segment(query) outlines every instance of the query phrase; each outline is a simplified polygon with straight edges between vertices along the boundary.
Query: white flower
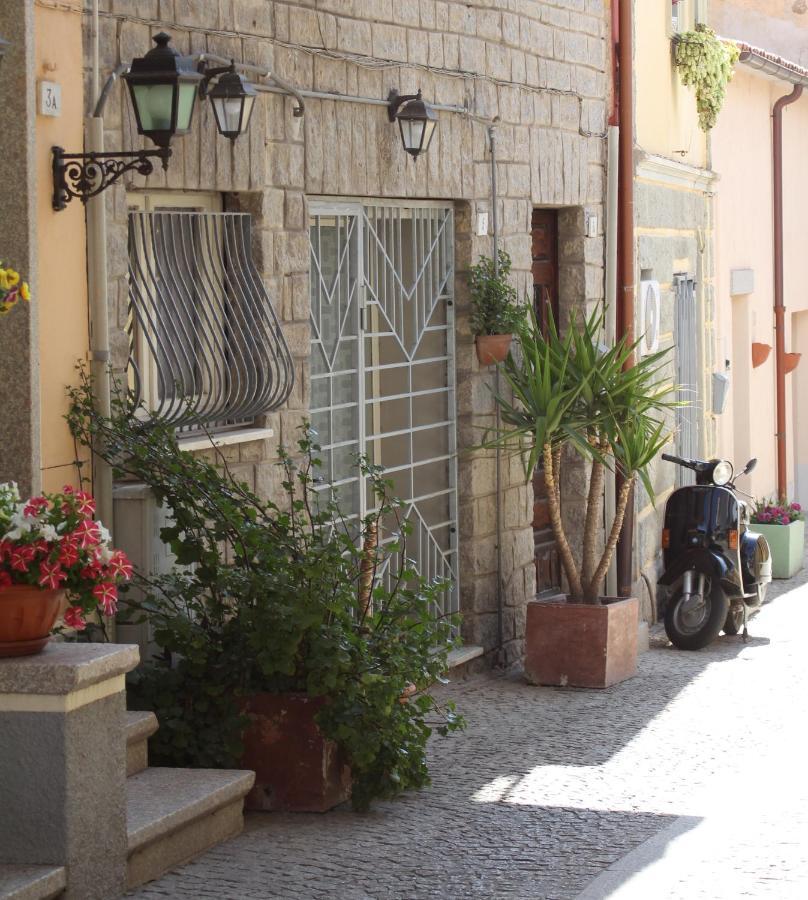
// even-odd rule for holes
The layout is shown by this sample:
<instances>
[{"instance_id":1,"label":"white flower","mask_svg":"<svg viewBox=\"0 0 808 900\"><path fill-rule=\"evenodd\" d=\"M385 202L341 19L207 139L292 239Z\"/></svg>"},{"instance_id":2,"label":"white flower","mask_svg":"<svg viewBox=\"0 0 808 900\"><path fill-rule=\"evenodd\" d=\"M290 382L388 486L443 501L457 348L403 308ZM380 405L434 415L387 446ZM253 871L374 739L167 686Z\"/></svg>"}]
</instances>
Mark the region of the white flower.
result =
<instances>
[{"instance_id":1,"label":"white flower","mask_svg":"<svg viewBox=\"0 0 808 900\"><path fill-rule=\"evenodd\" d=\"M36 518L25 516L23 505L19 505L11 518L10 522L12 529L6 533L5 538L12 540L16 540L20 539L22 535L31 531L37 522Z\"/></svg>"},{"instance_id":2,"label":"white flower","mask_svg":"<svg viewBox=\"0 0 808 900\"><path fill-rule=\"evenodd\" d=\"M99 547L99 559L102 564L107 565L110 561L115 553L108 545L104 544Z\"/></svg>"},{"instance_id":3,"label":"white flower","mask_svg":"<svg viewBox=\"0 0 808 900\"><path fill-rule=\"evenodd\" d=\"M60 538L55 527L49 524L44 524L40 530L41 536L46 540L50 542L55 542Z\"/></svg>"},{"instance_id":4,"label":"white flower","mask_svg":"<svg viewBox=\"0 0 808 900\"><path fill-rule=\"evenodd\" d=\"M96 522L99 531L100 541L101 544L106 545L111 541L111 535L108 529L100 522Z\"/></svg>"}]
</instances>

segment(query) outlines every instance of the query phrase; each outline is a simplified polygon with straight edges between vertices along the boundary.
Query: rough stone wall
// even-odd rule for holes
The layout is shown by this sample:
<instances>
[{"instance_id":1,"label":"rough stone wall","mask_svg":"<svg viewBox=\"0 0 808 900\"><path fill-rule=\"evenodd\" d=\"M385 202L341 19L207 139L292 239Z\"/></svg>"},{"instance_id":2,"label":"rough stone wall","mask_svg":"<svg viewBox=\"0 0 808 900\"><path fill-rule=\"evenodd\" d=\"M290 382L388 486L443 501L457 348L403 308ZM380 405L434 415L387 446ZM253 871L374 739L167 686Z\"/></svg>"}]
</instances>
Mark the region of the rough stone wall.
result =
<instances>
[{"instance_id":1,"label":"rough stone wall","mask_svg":"<svg viewBox=\"0 0 808 900\"><path fill-rule=\"evenodd\" d=\"M530 221L533 206L562 208L562 309L603 298L603 239L584 237L585 212L596 214L603 223L606 66L606 19L603 0L513 0L505 11L495 2L437 2L430 0L303 0L297 3L229 0L101 0L103 68L145 52L156 30L169 30L180 52L209 52L266 65L300 88L385 99L392 87L405 94L419 87L430 102L467 105L479 116L499 119L496 132L501 246L511 254L519 296L532 292ZM286 408L268 418L279 439L289 442L308 404L308 269L306 198L315 196L444 199L456 203L457 345L461 607L466 641L493 650L498 642L494 457L469 450L494 421L493 373L478 364L468 323L467 269L481 254L492 255L491 236L475 236L476 212L491 211L491 182L486 123L443 111L429 154L413 163L401 148L397 129L388 122L384 107L309 98L303 123L292 117L290 99L264 94L257 103L248 136L231 145L216 134L210 111L200 108L193 134L177 141L169 171L149 179L148 188L221 190L231 206L255 215L257 260L296 360L298 385ZM532 493L517 462L505 459L502 472L504 617L505 663L521 656L525 602L534 592ZM124 187L109 192L111 275L116 284L113 325L120 329L126 317L126 243ZM261 491L270 491L277 480L271 440L227 449L237 472ZM107 112L108 147L139 146L132 114L116 89ZM125 339L119 330L117 359L123 359Z\"/></svg>"}]
</instances>

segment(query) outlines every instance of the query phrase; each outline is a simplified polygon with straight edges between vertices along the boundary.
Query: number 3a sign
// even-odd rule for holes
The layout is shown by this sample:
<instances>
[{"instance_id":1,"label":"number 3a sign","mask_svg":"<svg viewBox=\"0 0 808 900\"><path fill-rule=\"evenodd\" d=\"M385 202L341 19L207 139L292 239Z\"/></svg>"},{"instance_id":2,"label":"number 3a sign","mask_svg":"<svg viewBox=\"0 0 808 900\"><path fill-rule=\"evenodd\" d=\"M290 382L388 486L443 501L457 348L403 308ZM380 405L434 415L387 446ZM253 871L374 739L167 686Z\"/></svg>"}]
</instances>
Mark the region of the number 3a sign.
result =
<instances>
[{"instance_id":1,"label":"number 3a sign","mask_svg":"<svg viewBox=\"0 0 808 900\"><path fill-rule=\"evenodd\" d=\"M62 109L61 86L57 83L43 80L39 82L39 113L44 116L57 117L61 115Z\"/></svg>"}]
</instances>

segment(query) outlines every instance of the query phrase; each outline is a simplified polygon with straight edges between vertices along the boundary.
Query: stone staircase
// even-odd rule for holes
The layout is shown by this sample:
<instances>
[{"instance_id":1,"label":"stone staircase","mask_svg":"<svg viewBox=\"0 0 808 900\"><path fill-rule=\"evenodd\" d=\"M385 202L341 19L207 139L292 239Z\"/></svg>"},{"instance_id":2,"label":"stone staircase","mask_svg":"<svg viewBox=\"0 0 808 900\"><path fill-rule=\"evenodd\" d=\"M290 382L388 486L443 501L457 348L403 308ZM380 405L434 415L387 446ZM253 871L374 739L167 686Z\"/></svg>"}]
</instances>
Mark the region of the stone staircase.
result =
<instances>
[{"instance_id":1,"label":"stone staircase","mask_svg":"<svg viewBox=\"0 0 808 900\"><path fill-rule=\"evenodd\" d=\"M126 648L130 655L113 670L114 680L109 688L97 684L103 677L97 659L79 660L78 665L58 667L60 654L81 653L92 656L92 649L66 650L54 646L49 653L56 658L51 673L42 668L52 684L47 691L61 690L83 704L73 713L74 702L59 702L54 705L66 715L92 715L93 703L105 705L92 720L92 732L79 737L79 746L69 746L67 769L71 768L73 757L80 770L105 768L107 787L92 780L86 785L99 794L99 807L85 812L88 796L75 788L68 795L66 843L73 848L61 855L48 849L54 842L45 835L37 847L37 822L58 821L65 794L56 791L41 800L42 809L29 812L30 795L19 791L14 799L20 810L16 817L24 831L14 848L15 832L6 821L6 847L0 846L0 900L114 900L124 892L156 878L219 843L238 834L243 827L243 802L254 781L253 771L148 767L148 740L158 728L153 713L123 711L123 673L136 663L135 648ZM0 727L3 723L2 705L21 695L9 692L16 685L31 686L34 679L32 662L25 677L14 676L9 663L0 668ZM9 763L37 745L37 721L31 720L29 736L9 746ZM101 836L115 833L116 824L120 830L107 855L93 846L92 830ZM56 748L51 751L43 743L41 767L60 757ZM107 885L94 882L92 868L97 858L106 879ZM93 761L84 750L94 744L105 744ZM94 653L109 656L117 651L103 649ZM4 699L3 675L8 683ZM70 741L74 731L64 731ZM120 874L110 877L110 867ZM0 759L0 783L4 770ZM43 701L30 701L34 708ZM66 865L28 863L62 863Z\"/></svg>"}]
</instances>

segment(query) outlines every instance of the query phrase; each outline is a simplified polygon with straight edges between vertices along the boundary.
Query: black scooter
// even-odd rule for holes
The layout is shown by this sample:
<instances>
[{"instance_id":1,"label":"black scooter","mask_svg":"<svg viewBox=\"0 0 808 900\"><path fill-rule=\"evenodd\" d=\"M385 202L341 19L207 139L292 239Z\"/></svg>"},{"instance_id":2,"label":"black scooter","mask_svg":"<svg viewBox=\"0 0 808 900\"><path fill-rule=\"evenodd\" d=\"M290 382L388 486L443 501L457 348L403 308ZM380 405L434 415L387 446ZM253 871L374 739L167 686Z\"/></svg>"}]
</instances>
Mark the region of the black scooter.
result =
<instances>
[{"instance_id":1,"label":"black scooter","mask_svg":"<svg viewBox=\"0 0 808 900\"><path fill-rule=\"evenodd\" d=\"M664 616L665 630L670 641L679 648L689 650L701 649L711 643L723 628L726 634L736 635L742 628L746 640L748 612L761 607L771 575L771 556L766 538L750 529L748 505L736 496L733 467L727 460L688 460L663 453L663 459L692 470L696 473L696 484L677 489L667 501L662 539L665 570L658 582L667 592ZM751 472L758 461L751 459L738 477Z\"/></svg>"}]
</instances>

